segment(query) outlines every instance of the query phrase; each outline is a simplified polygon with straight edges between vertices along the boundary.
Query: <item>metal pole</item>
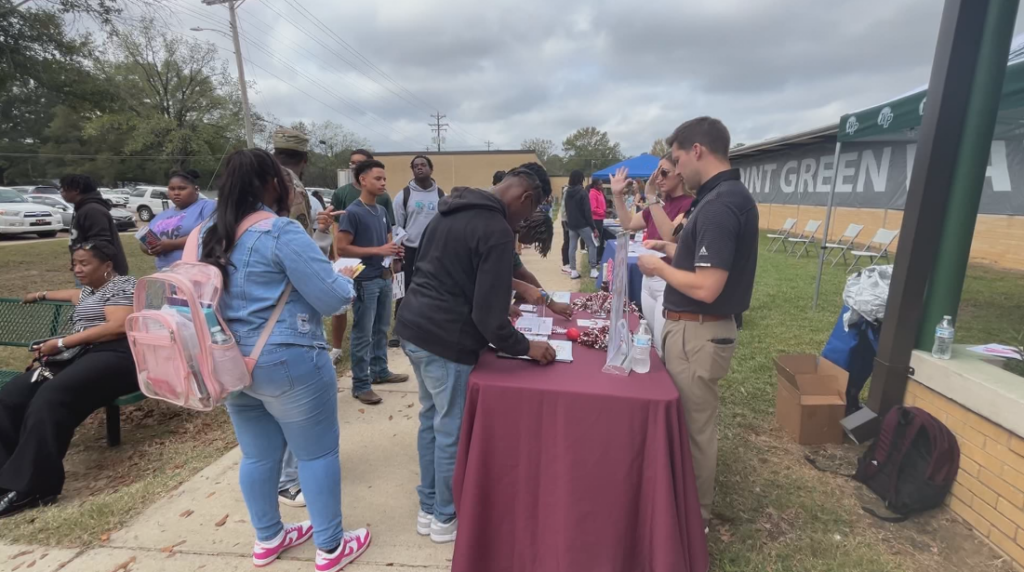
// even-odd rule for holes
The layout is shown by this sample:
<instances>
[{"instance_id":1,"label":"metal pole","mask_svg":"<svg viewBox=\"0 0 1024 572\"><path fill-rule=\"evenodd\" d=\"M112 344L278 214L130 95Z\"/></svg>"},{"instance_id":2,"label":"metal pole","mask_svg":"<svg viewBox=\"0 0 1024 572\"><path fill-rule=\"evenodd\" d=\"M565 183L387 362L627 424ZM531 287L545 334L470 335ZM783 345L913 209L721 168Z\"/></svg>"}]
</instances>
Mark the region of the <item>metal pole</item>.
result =
<instances>
[{"instance_id":1,"label":"metal pole","mask_svg":"<svg viewBox=\"0 0 1024 572\"><path fill-rule=\"evenodd\" d=\"M254 148L255 146L251 114L247 91L247 86L245 78L244 68L239 36L236 12L236 2L232 0L227 2L229 14L230 25L234 47L240 89L243 109L243 115L247 144L248 148Z\"/></svg>"},{"instance_id":2,"label":"metal pole","mask_svg":"<svg viewBox=\"0 0 1024 572\"><path fill-rule=\"evenodd\" d=\"M984 33L986 16L991 0L946 0L942 16L928 89L928 100L920 131L920 141L909 188L894 269L867 407L844 419L842 424L848 435L860 443L875 436L880 426L880 419L893 407L902 403L910 370L910 357L915 345L926 286L934 266L950 191L954 165L950 158L957 156Z\"/></svg>"},{"instance_id":3,"label":"metal pole","mask_svg":"<svg viewBox=\"0 0 1024 572\"><path fill-rule=\"evenodd\" d=\"M928 287L923 314L918 330L917 349L930 350L934 339L934 327L946 314L956 318L970 256L970 252L1000 103L1007 64L1007 54L1011 45L1019 0L1005 0L992 3L987 13L985 39L979 58L958 156L957 157L949 204L944 217L943 232L939 241L939 253Z\"/></svg>"},{"instance_id":4,"label":"metal pole","mask_svg":"<svg viewBox=\"0 0 1024 572\"><path fill-rule=\"evenodd\" d=\"M832 211L838 176L838 163L842 145L841 141L837 141L834 157L833 167L834 171L827 205L827 209L824 224L823 238L821 243L819 255L819 262L812 306L812 310L816 310L818 302L822 277L823 269L827 248Z\"/></svg>"}]
</instances>

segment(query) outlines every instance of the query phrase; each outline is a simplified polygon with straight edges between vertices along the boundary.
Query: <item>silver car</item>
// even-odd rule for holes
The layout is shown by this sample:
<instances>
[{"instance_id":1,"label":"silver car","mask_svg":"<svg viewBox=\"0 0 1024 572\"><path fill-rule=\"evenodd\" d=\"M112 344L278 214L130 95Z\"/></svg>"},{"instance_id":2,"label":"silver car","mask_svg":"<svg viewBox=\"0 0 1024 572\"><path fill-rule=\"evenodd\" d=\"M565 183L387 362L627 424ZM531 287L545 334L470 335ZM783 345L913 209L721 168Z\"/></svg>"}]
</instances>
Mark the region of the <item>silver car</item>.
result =
<instances>
[{"instance_id":1,"label":"silver car","mask_svg":"<svg viewBox=\"0 0 1024 572\"><path fill-rule=\"evenodd\" d=\"M66 202L58 196L31 194L24 197L32 203L44 205L60 213L64 229L70 229L72 219L74 214L72 205Z\"/></svg>"}]
</instances>

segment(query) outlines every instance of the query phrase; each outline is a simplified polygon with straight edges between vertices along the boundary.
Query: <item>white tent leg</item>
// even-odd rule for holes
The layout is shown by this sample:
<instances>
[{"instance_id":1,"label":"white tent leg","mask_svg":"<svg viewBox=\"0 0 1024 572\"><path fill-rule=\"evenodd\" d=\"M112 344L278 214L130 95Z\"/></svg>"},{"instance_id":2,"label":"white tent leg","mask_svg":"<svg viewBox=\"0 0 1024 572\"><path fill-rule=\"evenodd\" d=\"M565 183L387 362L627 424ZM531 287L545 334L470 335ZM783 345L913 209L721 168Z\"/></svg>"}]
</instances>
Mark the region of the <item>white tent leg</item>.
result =
<instances>
[{"instance_id":1,"label":"white tent leg","mask_svg":"<svg viewBox=\"0 0 1024 572\"><path fill-rule=\"evenodd\" d=\"M816 310L819 297L821 283L824 263L828 240L835 193L838 176L838 163L842 145L840 141L837 141L833 163L834 173L831 183L823 233L824 239L821 244L819 255L819 262L812 307L812 310Z\"/></svg>"}]
</instances>

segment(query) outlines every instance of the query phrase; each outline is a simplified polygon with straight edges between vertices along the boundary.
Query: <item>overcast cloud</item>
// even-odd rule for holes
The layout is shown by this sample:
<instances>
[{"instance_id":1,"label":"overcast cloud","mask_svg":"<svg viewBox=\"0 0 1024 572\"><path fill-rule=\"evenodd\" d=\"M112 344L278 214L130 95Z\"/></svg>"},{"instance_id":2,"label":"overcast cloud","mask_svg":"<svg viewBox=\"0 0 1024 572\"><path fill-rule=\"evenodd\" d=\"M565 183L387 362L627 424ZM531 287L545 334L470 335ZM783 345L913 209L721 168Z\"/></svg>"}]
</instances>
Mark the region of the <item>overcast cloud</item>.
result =
<instances>
[{"instance_id":1,"label":"overcast cloud","mask_svg":"<svg viewBox=\"0 0 1024 572\"><path fill-rule=\"evenodd\" d=\"M247 0L240 9L248 76L257 82L259 93L249 96L256 107L272 112L281 122L333 120L367 138L378 151L421 150L430 142L429 113L438 108L452 124L446 149L482 149L488 139L501 149L516 149L524 138L543 137L559 143L578 127L593 125L608 131L628 155L648 151L653 140L666 135L684 119L707 114L723 119L736 142L751 142L836 122L843 112L868 106L898 95L927 82L943 3L939 0L862 0L855 2L812 0L650 0L642 3L606 0L377 0L373 2L339 2L335 0ZM230 42L216 34L188 31L193 26L228 28L224 7L206 7L198 0L171 0L178 9L182 33L203 37L229 50ZM392 83L367 61L398 83Z\"/></svg>"}]
</instances>

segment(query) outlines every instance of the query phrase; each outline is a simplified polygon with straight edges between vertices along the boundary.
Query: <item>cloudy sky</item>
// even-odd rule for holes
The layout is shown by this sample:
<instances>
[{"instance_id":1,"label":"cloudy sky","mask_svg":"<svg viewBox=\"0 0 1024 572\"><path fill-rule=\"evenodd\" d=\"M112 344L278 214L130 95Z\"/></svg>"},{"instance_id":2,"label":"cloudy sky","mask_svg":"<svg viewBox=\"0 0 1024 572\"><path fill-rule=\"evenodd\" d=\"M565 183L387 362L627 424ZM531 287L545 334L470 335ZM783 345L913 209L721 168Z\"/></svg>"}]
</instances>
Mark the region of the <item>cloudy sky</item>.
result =
<instances>
[{"instance_id":1,"label":"cloudy sky","mask_svg":"<svg viewBox=\"0 0 1024 572\"><path fill-rule=\"evenodd\" d=\"M502 149L517 148L525 138L543 137L559 143L578 127L593 125L608 132L627 154L642 153L684 119L707 114L723 119L736 142L752 142L838 121L844 111L865 107L903 93L927 82L943 3L939 0L860 0L856 2L813 0L648 0L642 3L613 0L388 0L357 2L331 0L247 0L239 10L248 77L258 84L258 93L249 95L254 106L271 112L282 122L331 119L364 136L380 151L419 150L430 142L429 115L439 109L451 122L446 149L483 149L487 140ZM204 6L200 0L170 0L182 32L230 49L230 42L217 33L189 31L194 26L228 29L226 8Z\"/></svg>"}]
</instances>

